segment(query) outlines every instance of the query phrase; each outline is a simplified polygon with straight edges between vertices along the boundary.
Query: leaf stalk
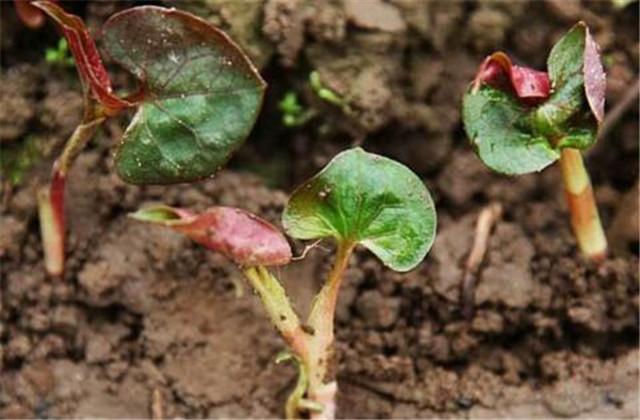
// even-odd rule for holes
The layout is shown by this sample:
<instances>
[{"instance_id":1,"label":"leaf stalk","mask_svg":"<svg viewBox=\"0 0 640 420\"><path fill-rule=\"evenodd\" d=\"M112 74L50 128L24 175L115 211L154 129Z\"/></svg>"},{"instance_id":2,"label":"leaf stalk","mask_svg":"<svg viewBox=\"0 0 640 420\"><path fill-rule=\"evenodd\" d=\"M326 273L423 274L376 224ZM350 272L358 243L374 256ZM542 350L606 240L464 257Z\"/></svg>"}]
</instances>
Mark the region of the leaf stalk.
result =
<instances>
[{"instance_id":1,"label":"leaf stalk","mask_svg":"<svg viewBox=\"0 0 640 420\"><path fill-rule=\"evenodd\" d=\"M311 418L318 418L331 419L335 417L335 395L337 391L337 384L329 374L334 361L334 328L335 310L339 291L349 259L355 246L355 242L347 241L339 241L335 262L324 286L314 300L307 324L313 328L314 334L309 339L309 398L323 405L323 411L312 413Z\"/></svg>"},{"instance_id":2,"label":"leaf stalk","mask_svg":"<svg viewBox=\"0 0 640 420\"><path fill-rule=\"evenodd\" d=\"M563 148L561 154L560 163L566 198L570 212L571 224L579 247L582 253L586 258L595 262L600 262L605 259L607 252L607 242L594 198L591 182L585 167L582 156L579 150L571 148Z\"/></svg>"},{"instance_id":3,"label":"leaf stalk","mask_svg":"<svg viewBox=\"0 0 640 420\"><path fill-rule=\"evenodd\" d=\"M297 384L288 399L285 409L287 418L300 418L300 411L309 411L312 418L331 419L335 417L335 395L337 391L337 384L330 374L333 363L334 323L337 299L342 279L355 243L348 241L338 243L336 259L325 284L314 300L307 324L302 325L289 300L284 289L276 277L271 274L268 269L262 266L247 268L244 273L263 303L271 320L294 353L300 370ZM303 399L305 393L309 396Z\"/></svg>"}]
</instances>

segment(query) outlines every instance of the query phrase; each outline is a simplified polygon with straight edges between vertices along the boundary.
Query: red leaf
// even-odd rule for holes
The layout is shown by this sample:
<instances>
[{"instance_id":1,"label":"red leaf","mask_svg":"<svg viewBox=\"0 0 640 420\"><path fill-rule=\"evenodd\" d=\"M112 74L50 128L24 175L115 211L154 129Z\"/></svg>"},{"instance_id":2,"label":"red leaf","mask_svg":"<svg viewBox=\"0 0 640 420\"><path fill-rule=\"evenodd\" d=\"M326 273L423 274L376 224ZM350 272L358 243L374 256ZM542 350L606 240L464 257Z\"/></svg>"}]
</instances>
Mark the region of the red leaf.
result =
<instances>
[{"instance_id":1,"label":"red leaf","mask_svg":"<svg viewBox=\"0 0 640 420\"><path fill-rule=\"evenodd\" d=\"M140 210L131 215L135 219L164 225L187 235L205 247L221 253L239 265L244 266L258 266L281 265L287 264L291 258L291 249L285 237L276 227L264 220L244 210L230 207L212 207L200 214L194 214L187 210L165 206L158 206Z\"/></svg>"},{"instance_id":2,"label":"red leaf","mask_svg":"<svg viewBox=\"0 0 640 420\"><path fill-rule=\"evenodd\" d=\"M598 123L601 123L604 117L604 112L606 85L606 76L600 56L599 48L585 25L586 32L583 71L586 97L592 112Z\"/></svg>"},{"instance_id":3,"label":"red leaf","mask_svg":"<svg viewBox=\"0 0 640 420\"><path fill-rule=\"evenodd\" d=\"M548 98L550 93L551 86L549 78L546 72L538 71L533 69L512 64L510 58L504 53L500 52L496 52L485 59L480 68L473 83L473 89L477 90L483 82L497 88L512 88L518 98L530 104L537 103Z\"/></svg>"},{"instance_id":4,"label":"red leaf","mask_svg":"<svg viewBox=\"0 0 640 420\"><path fill-rule=\"evenodd\" d=\"M45 17L41 10L35 7L31 4L31 0L14 0L14 5L16 13L22 22L28 27L34 29L41 27L44 23Z\"/></svg>"},{"instance_id":5,"label":"red leaf","mask_svg":"<svg viewBox=\"0 0 640 420\"><path fill-rule=\"evenodd\" d=\"M55 21L65 37L68 43L83 81L89 85L95 97L107 110L115 113L121 109L133 105L130 103L113 95L110 78L103 65L95 44L82 20L77 16L67 13L59 6L49 1L39 1L31 4L44 12Z\"/></svg>"}]
</instances>

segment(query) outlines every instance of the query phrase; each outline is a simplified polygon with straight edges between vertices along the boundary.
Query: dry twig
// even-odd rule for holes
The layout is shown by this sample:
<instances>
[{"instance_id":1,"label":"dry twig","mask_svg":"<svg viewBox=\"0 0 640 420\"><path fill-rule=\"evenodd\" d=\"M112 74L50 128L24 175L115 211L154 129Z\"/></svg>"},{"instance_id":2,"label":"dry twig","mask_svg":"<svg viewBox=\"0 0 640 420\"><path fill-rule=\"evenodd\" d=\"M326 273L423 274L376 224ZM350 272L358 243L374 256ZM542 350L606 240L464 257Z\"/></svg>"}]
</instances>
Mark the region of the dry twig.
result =
<instances>
[{"instance_id":1,"label":"dry twig","mask_svg":"<svg viewBox=\"0 0 640 420\"><path fill-rule=\"evenodd\" d=\"M465 318L469 319L473 316L475 288L477 281L477 274L484 258L486 252L489 236L494 225L500 218L502 214L502 206L498 203L491 203L483 209L480 213L477 221L473 245L466 262L465 267L465 272L462 283L461 298L462 310Z\"/></svg>"},{"instance_id":2,"label":"dry twig","mask_svg":"<svg viewBox=\"0 0 640 420\"><path fill-rule=\"evenodd\" d=\"M620 120L633 105L638 103L638 98L640 94L640 78L638 78L634 84L606 115L606 116L598 132L598 142L586 153L589 155L595 155L603 146L601 145L606 144L602 140L607 137Z\"/></svg>"},{"instance_id":3,"label":"dry twig","mask_svg":"<svg viewBox=\"0 0 640 420\"><path fill-rule=\"evenodd\" d=\"M154 420L160 420L164 418L163 399L162 394L159 388L154 388L152 395L151 408L151 418Z\"/></svg>"}]
</instances>

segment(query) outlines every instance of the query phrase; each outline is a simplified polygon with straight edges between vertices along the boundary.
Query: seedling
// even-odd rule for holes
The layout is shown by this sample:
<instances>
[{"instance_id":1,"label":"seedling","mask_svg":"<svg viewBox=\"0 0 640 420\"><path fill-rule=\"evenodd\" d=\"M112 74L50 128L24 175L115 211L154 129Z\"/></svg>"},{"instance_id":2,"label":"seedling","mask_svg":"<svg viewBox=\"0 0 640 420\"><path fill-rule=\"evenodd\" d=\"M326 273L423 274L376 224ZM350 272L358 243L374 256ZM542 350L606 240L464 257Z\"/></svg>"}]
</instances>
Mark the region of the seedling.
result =
<instances>
[{"instance_id":1,"label":"seedling","mask_svg":"<svg viewBox=\"0 0 640 420\"><path fill-rule=\"evenodd\" d=\"M358 244L372 251L387 267L400 272L411 270L422 261L434 241L436 226L436 214L432 200L422 181L406 167L390 159L355 148L339 154L319 173L294 191L283 213L282 220L285 231L294 238L305 240L332 238L336 245L336 257L324 285L314 299L307 321L302 323L279 281L268 267L287 264L291 259L291 252L285 237L272 225L242 210L216 206L197 216L186 210L163 206L156 206L140 210L131 216L136 219L162 225L186 234L205 247L222 253L238 265L262 301L272 322L288 344L290 351L280 355L276 361L293 360L298 363L299 371L298 381L286 404L285 411L288 418L299 418L303 412L309 412L312 418L333 418L335 413L335 397L337 386L334 375L334 316L339 289L352 252Z\"/></svg>"},{"instance_id":2,"label":"seedling","mask_svg":"<svg viewBox=\"0 0 640 420\"><path fill-rule=\"evenodd\" d=\"M604 118L605 76L598 48L585 23L580 22L558 41L550 52L547 63L548 73L514 65L506 54L499 52L490 55L482 64L475 79L464 96L463 115L465 129L480 159L492 170L509 175L518 175L541 170L559 159L573 229L580 249L587 258L598 262L606 256L607 244L594 199L590 180L585 168L580 151L596 143L598 126Z\"/></svg>"},{"instance_id":3,"label":"seedling","mask_svg":"<svg viewBox=\"0 0 640 420\"><path fill-rule=\"evenodd\" d=\"M312 71L309 76L309 82L312 89L317 96L325 101L337 106L338 106L344 110L348 110L348 103L345 99L341 97L336 93L324 85L321 80L319 73L316 71Z\"/></svg>"},{"instance_id":4,"label":"seedling","mask_svg":"<svg viewBox=\"0 0 640 420\"><path fill-rule=\"evenodd\" d=\"M64 266L64 189L66 178L76 157L106 120L132 108L137 109L115 151L115 169L122 180L135 184L165 184L195 181L212 175L225 163L248 135L254 124L261 107L265 84L251 62L234 42L223 32L201 19L183 11L152 6L135 7L116 14L107 21L103 29L103 44L108 54L127 71L137 78L139 85L135 93L126 97L120 97L114 94L109 76L104 67L94 41L80 18L67 13L53 2L41 1L32 4L53 19L68 42L83 86L85 107L82 121L68 140L62 153L54 165L50 187L39 193L40 218L47 270L51 275L61 276Z\"/></svg>"},{"instance_id":5,"label":"seedling","mask_svg":"<svg viewBox=\"0 0 640 420\"><path fill-rule=\"evenodd\" d=\"M313 109L305 109L299 102L297 94L292 91L288 91L278 103L278 107L282 113L282 121L285 126L290 127L297 127L303 125L316 115L318 113Z\"/></svg>"},{"instance_id":6,"label":"seedling","mask_svg":"<svg viewBox=\"0 0 640 420\"><path fill-rule=\"evenodd\" d=\"M60 38L56 48L47 48L45 51L45 61L48 63L67 67L68 66L73 66L74 62L73 58L68 54L70 54L67 42L65 38Z\"/></svg>"}]
</instances>

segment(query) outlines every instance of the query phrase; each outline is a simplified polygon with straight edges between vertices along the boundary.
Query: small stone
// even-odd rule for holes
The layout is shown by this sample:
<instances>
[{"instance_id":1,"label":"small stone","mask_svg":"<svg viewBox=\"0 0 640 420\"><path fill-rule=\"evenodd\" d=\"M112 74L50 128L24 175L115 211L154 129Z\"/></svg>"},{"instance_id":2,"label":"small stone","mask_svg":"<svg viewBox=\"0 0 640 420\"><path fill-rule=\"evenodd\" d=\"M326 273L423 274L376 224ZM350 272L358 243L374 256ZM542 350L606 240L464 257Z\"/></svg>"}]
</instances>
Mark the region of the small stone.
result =
<instances>
[{"instance_id":1,"label":"small stone","mask_svg":"<svg viewBox=\"0 0 640 420\"><path fill-rule=\"evenodd\" d=\"M81 318L81 314L77 307L64 305L66 306L57 306L54 310L52 316L52 327L61 332L72 336L77 330Z\"/></svg>"},{"instance_id":2,"label":"small stone","mask_svg":"<svg viewBox=\"0 0 640 420\"><path fill-rule=\"evenodd\" d=\"M406 25L399 10L393 5L379 0L370 0L366 1L356 0L345 0L344 4L347 17L354 25L366 29L380 30L387 32L401 32L406 30Z\"/></svg>"},{"instance_id":3,"label":"small stone","mask_svg":"<svg viewBox=\"0 0 640 420\"><path fill-rule=\"evenodd\" d=\"M88 363L98 363L105 362L111 359L112 347L108 340L102 335L92 335L88 340L85 349L85 358Z\"/></svg>"},{"instance_id":4,"label":"small stone","mask_svg":"<svg viewBox=\"0 0 640 420\"><path fill-rule=\"evenodd\" d=\"M547 407L553 414L564 417L575 417L582 413L590 410L597 406L599 402L597 398L593 398L594 392L584 381L576 378L572 378L567 380L558 382L555 386L549 389L544 396L544 402Z\"/></svg>"},{"instance_id":5,"label":"small stone","mask_svg":"<svg viewBox=\"0 0 640 420\"><path fill-rule=\"evenodd\" d=\"M27 356L31 349L31 341L28 336L24 334L20 334L12 338L8 343L6 347L6 356L7 360L14 360L21 359Z\"/></svg>"},{"instance_id":6,"label":"small stone","mask_svg":"<svg viewBox=\"0 0 640 420\"><path fill-rule=\"evenodd\" d=\"M504 326L504 321L502 317L499 313L491 311L486 311L482 310L484 311L479 311L473 320L471 327L473 331L484 333L498 333L502 331Z\"/></svg>"},{"instance_id":7,"label":"small stone","mask_svg":"<svg viewBox=\"0 0 640 420\"><path fill-rule=\"evenodd\" d=\"M106 374L108 378L115 381L121 379L127 370L130 365L125 361L117 361L108 365L106 369Z\"/></svg>"}]
</instances>

